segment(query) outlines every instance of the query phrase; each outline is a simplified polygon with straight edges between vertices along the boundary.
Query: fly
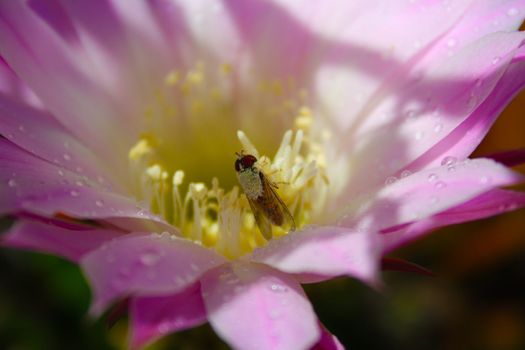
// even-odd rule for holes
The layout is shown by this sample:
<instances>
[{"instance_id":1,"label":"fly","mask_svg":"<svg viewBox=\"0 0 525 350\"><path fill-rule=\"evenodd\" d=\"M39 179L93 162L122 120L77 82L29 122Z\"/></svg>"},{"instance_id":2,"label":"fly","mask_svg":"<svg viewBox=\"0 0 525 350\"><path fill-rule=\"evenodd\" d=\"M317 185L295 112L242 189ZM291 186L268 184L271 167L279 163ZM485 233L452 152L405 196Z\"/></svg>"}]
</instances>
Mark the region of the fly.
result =
<instances>
[{"instance_id":1,"label":"fly","mask_svg":"<svg viewBox=\"0 0 525 350\"><path fill-rule=\"evenodd\" d=\"M255 156L241 152L236 154L235 168L239 182L244 191L249 203L256 222L263 236L269 241L272 237L272 225L281 227L288 225L291 231L295 231L295 225L294 218L285 204L276 191L277 185L269 180L267 176L254 164L258 161Z\"/></svg>"}]
</instances>

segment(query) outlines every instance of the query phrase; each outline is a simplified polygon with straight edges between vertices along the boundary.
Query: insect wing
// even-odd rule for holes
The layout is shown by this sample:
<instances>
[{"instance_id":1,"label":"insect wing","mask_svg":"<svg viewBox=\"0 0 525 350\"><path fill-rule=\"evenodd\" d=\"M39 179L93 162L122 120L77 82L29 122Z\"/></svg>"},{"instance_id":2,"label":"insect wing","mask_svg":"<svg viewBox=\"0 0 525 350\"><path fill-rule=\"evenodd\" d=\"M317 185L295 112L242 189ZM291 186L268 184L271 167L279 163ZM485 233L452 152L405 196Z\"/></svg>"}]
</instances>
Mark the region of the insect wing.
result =
<instances>
[{"instance_id":1,"label":"insect wing","mask_svg":"<svg viewBox=\"0 0 525 350\"><path fill-rule=\"evenodd\" d=\"M262 234L266 240L270 240L272 237L272 228L271 223L264 213L259 204L253 201L247 197L249 203L256 222L259 229Z\"/></svg>"},{"instance_id":2,"label":"insect wing","mask_svg":"<svg viewBox=\"0 0 525 350\"><path fill-rule=\"evenodd\" d=\"M268 183L268 187L277 203L278 203L283 215L285 221L290 227L290 231L294 231L296 230L295 221L292 214L291 213L286 205L277 193L274 188L276 185L272 183L268 180L265 177L265 179Z\"/></svg>"}]
</instances>

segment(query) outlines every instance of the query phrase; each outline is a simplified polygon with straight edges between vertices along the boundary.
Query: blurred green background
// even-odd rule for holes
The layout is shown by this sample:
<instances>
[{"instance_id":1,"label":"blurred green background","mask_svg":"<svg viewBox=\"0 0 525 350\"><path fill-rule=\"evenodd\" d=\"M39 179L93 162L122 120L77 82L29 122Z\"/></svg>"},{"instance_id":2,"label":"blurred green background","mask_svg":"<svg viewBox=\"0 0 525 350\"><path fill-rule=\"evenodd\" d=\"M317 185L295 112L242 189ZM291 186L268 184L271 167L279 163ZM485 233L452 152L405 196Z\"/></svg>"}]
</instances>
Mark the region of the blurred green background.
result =
<instances>
[{"instance_id":1,"label":"blurred green background","mask_svg":"<svg viewBox=\"0 0 525 350\"><path fill-rule=\"evenodd\" d=\"M525 349L525 214L523 210L489 219L439 230L392 255L413 261L434 271L437 276L432 278L417 275L395 272L384 272L386 288L381 294L353 280L343 279L305 287L321 320L350 349L463 349L498 350ZM78 268L74 265L55 257L0 248L0 350L67 349L125 349L127 327L125 318L108 330L103 319L95 322L85 315L89 304L90 292ZM525 146L525 93L522 93L507 109L474 155L478 156ZM170 336L149 348L153 349L228 349L207 325Z\"/></svg>"}]
</instances>

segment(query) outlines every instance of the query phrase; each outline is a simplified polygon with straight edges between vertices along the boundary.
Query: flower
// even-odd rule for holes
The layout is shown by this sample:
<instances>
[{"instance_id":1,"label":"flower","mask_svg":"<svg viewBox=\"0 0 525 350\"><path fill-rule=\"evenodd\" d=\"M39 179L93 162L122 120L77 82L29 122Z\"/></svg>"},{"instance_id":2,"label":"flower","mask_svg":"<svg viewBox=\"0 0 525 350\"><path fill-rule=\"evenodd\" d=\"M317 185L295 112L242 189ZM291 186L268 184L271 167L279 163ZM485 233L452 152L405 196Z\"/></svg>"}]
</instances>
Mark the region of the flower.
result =
<instances>
[{"instance_id":1,"label":"flower","mask_svg":"<svg viewBox=\"0 0 525 350\"><path fill-rule=\"evenodd\" d=\"M282 1L97 1L85 2L7 1L0 4L1 95L0 106L1 213L17 220L3 237L4 245L50 252L79 263L94 291L92 313L97 316L119 299L130 298L131 347L138 348L165 334L209 321L219 336L236 349L341 348L341 344L319 323L300 285L346 275L378 286L381 260L386 253L436 227L485 217L524 206L524 194L498 188L521 182L523 177L491 159L468 159L499 113L525 83L523 33L517 31L525 12L524 1L487 2L381 1L331 2ZM258 165L279 187L279 194L293 213L298 229L294 233L274 226L274 238L267 242L259 232L245 197L235 188L234 153L241 148L259 158ZM496 158L508 163L523 160L520 152ZM274 157L266 156L282 140Z\"/></svg>"}]
</instances>

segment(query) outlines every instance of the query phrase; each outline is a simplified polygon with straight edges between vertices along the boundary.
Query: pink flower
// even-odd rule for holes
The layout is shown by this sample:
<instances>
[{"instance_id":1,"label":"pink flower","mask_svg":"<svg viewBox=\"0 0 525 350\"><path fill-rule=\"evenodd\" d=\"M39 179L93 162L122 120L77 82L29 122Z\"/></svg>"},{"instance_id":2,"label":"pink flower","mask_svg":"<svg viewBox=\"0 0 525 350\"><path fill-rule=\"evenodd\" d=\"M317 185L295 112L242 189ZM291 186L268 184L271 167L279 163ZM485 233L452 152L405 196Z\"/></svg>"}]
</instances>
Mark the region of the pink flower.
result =
<instances>
[{"instance_id":1,"label":"pink flower","mask_svg":"<svg viewBox=\"0 0 525 350\"><path fill-rule=\"evenodd\" d=\"M138 348L164 335L209 321L219 336L236 349L263 349L342 348L318 321L300 285L346 275L378 286L381 258L388 252L434 228L494 215L525 205L524 194L498 188L522 181L522 176L489 159L467 159L501 111L525 83L523 33L517 31L525 13L525 1L317 1L96 1L5 1L0 4L0 119L1 213L15 217L17 221L4 237L4 245L50 252L79 263L93 289L92 313L97 316L118 300L130 298L131 347ZM274 238L267 243L260 234L245 198L235 186L234 153L242 148L259 157L259 165L280 187L280 194L293 213L299 230L291 233L274 226ZM523 151L496 157L508 164L523 161ZM257 151L278 149L272 159Z\"/></svg>"}]
</instances>

